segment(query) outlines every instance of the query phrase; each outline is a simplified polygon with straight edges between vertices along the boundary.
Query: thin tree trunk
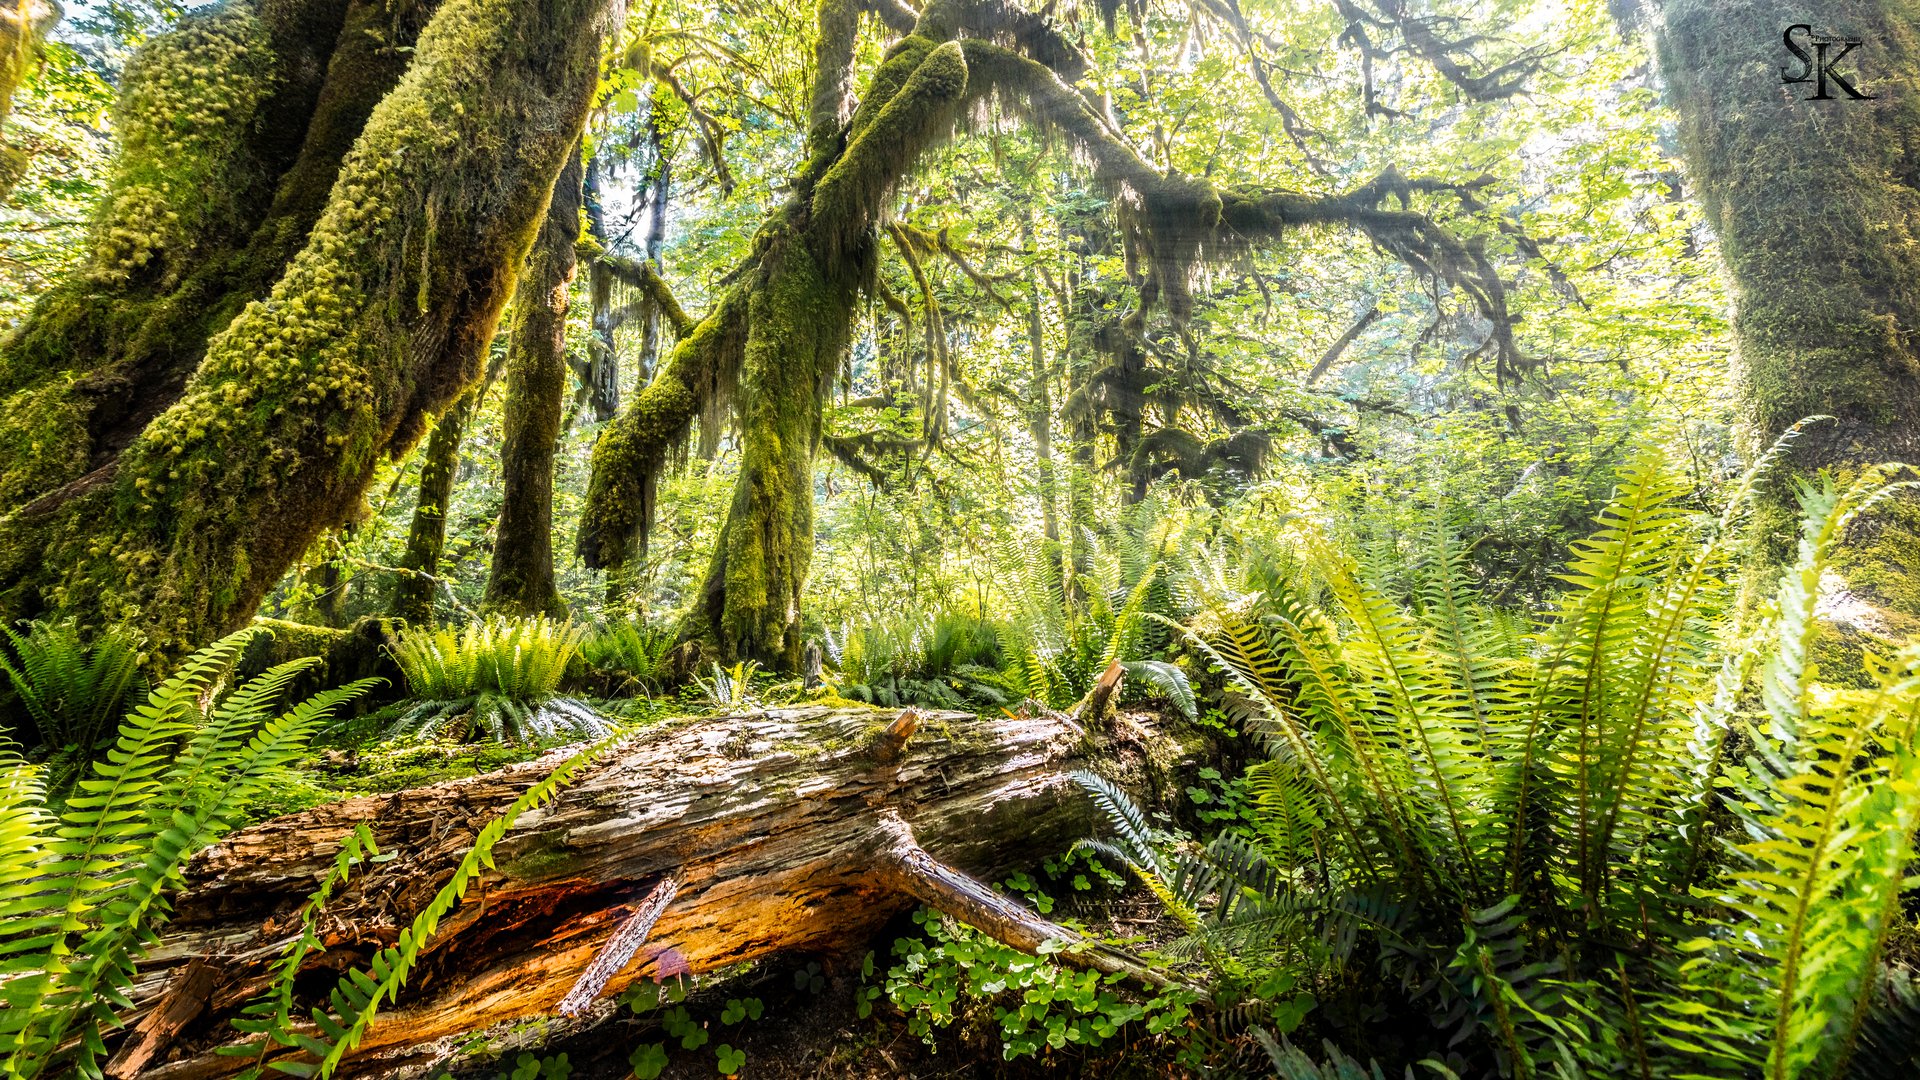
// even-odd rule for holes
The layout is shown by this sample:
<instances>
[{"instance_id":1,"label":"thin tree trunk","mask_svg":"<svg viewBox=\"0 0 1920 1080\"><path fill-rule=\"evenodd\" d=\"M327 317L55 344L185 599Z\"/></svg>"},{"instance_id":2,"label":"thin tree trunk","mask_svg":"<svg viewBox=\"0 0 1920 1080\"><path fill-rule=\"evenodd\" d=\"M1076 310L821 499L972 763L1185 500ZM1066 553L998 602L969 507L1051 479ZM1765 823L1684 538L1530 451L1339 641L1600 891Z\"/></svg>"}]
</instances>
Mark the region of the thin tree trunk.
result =
<instances>
[{"instance_id":1,"label":"thin tree trunk","mask_svg":"<svg viewBox=\"0 0 1920 1080\"><path fill-rule=\"evenodd\" d=\"M591 330L587 371L583 383L596 422L604 423L616 416L620 403L619 358L615 335L619 325L612 303L615 275L605 257L596 257L590 262L588 288ZM597 159L588 163L584 175L584 196L590 235L603 252L610 241L601 200L600 165Z\"/></svg>"},{"instance_id":2,"label":"thin tree trunk","mask_svg":"<svg viewBox=\"0 0 1920 1080\"><path fill-rule=\"evenodd\" d=\"M566 326L582 198L582 166L577 152L560 173L545 221L516 291L513 322L509 334L503 446L501 456L503 499L495 534L493 558L484 601L486 609L513 616L564 616L567 608L556 587L552 543L552 515L555 451L561 428L568 370L565 359Z\"/></svg>"},{"instance_id":3,"label":"thin tree trunk","mask_svg":"<svg viewBox=\"0 0 1920 1080\"><path fill-rule=\"evenodd\" d=\"M457 478L463 434L483 389L468 390L436 423L423 452L418 498L400 567L405 571L396 584L392 614L414 626L431 624L446 533L446 514Z\"/></svg>"},{"instance_id":4,"label":"thin tree trunk","mask_svg":"<svg viewBox=\"0 0 1920 1080\"><path fill-rule=\"evenodd\" d=\"M1031 431L1034 442L1044 534L1048 541L1057 543L1060 537L1052 437L1051 370L1046 358L1046 348L1039 276L1037 268L1028 271L1028 341L1031 371L1030 401ZM1031 250L1034 244L1031 223L1024 227L1027 246Z\"/></svg>"},{"instance_id":5,"label":"thin tree trunk","mask_svg":"<svg viewBox=\"0 0 1920 1080\"><path fill-rule=\"evenodd\" d=\"M663 256L671 183L672 160L666 153L660 134L656 126L651 133L654 152L653 176L649 189L648 213L642 246L643 258L657 273L664 270ZM642 386L650 378L660 355L662 314L659 303L650 298L643 305L644 319L636 380Z\"/></svg>"}]
</instances>

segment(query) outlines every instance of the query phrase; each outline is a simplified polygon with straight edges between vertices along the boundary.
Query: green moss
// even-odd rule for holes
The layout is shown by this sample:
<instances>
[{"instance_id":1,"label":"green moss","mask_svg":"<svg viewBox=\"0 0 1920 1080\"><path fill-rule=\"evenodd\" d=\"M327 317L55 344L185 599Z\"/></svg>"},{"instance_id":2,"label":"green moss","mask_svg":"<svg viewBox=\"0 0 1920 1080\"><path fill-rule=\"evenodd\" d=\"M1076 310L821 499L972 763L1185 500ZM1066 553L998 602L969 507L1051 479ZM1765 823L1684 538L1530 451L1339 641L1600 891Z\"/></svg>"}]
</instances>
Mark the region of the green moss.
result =
<instances>
[{"instance_id":1,"label":"green moss","mask_svg":"<svg viewBox=\"0 0 1920 1080\"><path fill-rule=\"evenodd\" d=\"M852 316L853 283L828 281L806 246L790 233L774 238L762 262L762 276L751 294L743 364L741 416L743 443L741 469L711 576L718 576L719 609L709 608L708 616L729 658L750 658L791 670L800 659L799 606L812 552L812 466L821 426L820 389L841 361Z\"/></svg>"},{"instance_id":2,"label":"green moss","mask_svg":"<svg viewBox=\"0 0 1920 1080\"><path fill-rule=\"evenodd\" d=\"M644 549L654 485L671 452L685 442L691 423L718 400L728 397L738 369L747 305L747 288L736 285L673 351L649 384L636 395L604 431L592 450L592 470L577 550L590 569L622 567L635 540Z\"/></svg>"},{"instance_id":3,"label":"green moss","mask_svg":"<svg viewBox=\"0 0 1920 1080\"><path fill-rule=\"evenodd\" d=\"M1911 182L1910 148L1920 135L1920 98L1888 92L1869 109L1847 100L1815 102L1778 85L1779 41L1750 31L1778 13L1764 0L1673 0L1665 5L1656 40L1681 124L1691 177L1718 238L1733 296L1738 377L1744 389L1748 443L1758 450L1802 417L1828 415L1836 421L1811 428L1793 454L1798 471L1912 458L1920 449L1920 339L1911 332L1920 322L1920 191ZM1920 24L1887 0L1839 0L1821 7L1822 32L1879 43L1873 84L1891 88L1920 79ZM1772 489L1775 503L1791 508L1792 487L1781 483ZM1747 89L1765 83L1778 92L1757 96Z\"/></svg>"},{"instance_id":4,"label":"green moss","mask_svg":"<svg viewBox=\"0 0 1920 1080\"><path fill-rule=\"evenodd\" d=\"M261 618L254 621L254 626L267 632L252 639L248 652L248 661L257 661L260 670L295 659L306 657L324 657L343 641L351 636L349 630L298 623L284 620Z\"/></svg>"},{"instance_id":5,"label":"green moss","mask_svg":"<svg viewBox=\"0 0 1920 1080\"><path fill-rule=\"evenodd\" d=\"M422 35L405 78L380 101L347 156L319 220L266 297L253 301L212 341L186 389L122 454L112 487L63 507L40 599L48 606L143 626L163 650L209 636L245 618L271 584L320 531L355 514L379 453L410 446L432 414L474 379L516 267L530 244L551 179L584 117L608 9L594 0L528 7L505 0L448 0ZM424 279L449 302L423 314L406 305ZM426 222L439 221L439 241L424 248ZM527 125L534 110L553 122Z\"/></svg>"},{"instance_id":6,"label":"green moss","mask_svg":"<svg viewBox=\"0 0 1920 1080\"><path fill-rule=\"evenodd\" d=\"M926 149L948 136L967 88L968 68L961 46L954 41L930 49L898 88L874 111L864 106L856 117L846 149L818 181L812 194L810 231L823 260L832 267L863 241L888 192ZM869 100L886 89L877 77ZM908 53L898 51L890 64Z\"/></svg>"},{"instance_id":7,"label":"green moss","mask_svg":"<svg viewBox=\"0 0 1920 1080\"><path fill-rule=\"evenodd\" d=\"M167 279L183 273L194 242L208 223L231 213L247 133L259 106L271 90L274 60L265 30L251 2L232 2L184 17L176 29L153 39L128 66L115 123L121 142L92 237L88 274L97 281L121 282L137 275Z\"/></svg>"},{"instance_id":8,"label":"green moss","mask_svg":"<svg viewBox=\"0 0 1920 1080\"><path fill-rule=\"evenodd\" d=\"M1879 634L1892 642L1920 641L1920 496L1909 490L1878 504L1864 520L1857 522L1835 555L1835 568L1850 588L1875 606L1880 623Z\"/></svg>"},{"instance_id":9,"label":"green moss","mask_svg":"<svg viewBox=\"0 0 1920 1080\"><path fill-rule=\"evenodd\" d=\"M54 488L85 470L90 442L86 429L86 414L74 393L75 376L58 372L39 384L19 391L0 401L0 506L10 507Z\"/></svg>"}]
</instances>

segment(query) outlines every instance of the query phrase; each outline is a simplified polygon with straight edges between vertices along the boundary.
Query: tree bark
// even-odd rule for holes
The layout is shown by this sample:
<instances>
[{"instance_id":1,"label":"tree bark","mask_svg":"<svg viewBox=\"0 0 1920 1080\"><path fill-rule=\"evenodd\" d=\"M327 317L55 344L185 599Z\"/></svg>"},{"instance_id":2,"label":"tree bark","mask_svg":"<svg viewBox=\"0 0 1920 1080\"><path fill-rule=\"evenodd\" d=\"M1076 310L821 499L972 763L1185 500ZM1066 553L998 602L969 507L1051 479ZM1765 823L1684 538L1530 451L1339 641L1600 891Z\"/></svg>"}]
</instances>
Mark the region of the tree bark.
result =
<instances>
[{"instance_id":1,"label":"tree bark","mask_svg":"<svg viewBox=\"0 0 1920 1080\"><path fill-rule=\"evenodd\" d=\"M405 572L396 583L392 614L416 627L431 624L446 533L446 515L457 478L465 429L484 392L484 386L470 390L438 419L423 452L418 496L400 566Z\"/></svg>"},{"instance_id":2,"label":"tree bark","mask_svg":"<svg viewBox=\"0 0 1920 1080\"><path fill-rule=\"evenodd\" d=\"M478 379L488 343L561 167L579 138L597 77L601 46L618 10L617 0L570 0L532 5L510 0L446 0L422 32L406 74L375 106L338 170L318 219L264 301L251 303L214 339L179 397L104 465L0 520L0 603L14 615L49 609L95 623L130 621L146 629L160 654L178 651L246 622L266 592L322 531L355 517L380 457L411 447L431 418ZM150 101L153 124L171 123L177 107ZM141 248L111 264L113 270L147 252Z\"/></svg>"},{"instance_id":3,"label":"tree bark","mask_svg":"<svg viewBox=\"0 0 1920 1080\"><path fill-rule=\"evenodd\" d=\"M856 955L886 920L919 900L1025 949L1077 939L978 884L1063 850L1093 827L1091 806L1064 772L1094 761L1095 744L1062 714L988 720L955 713L903 714L808 707L710 720L634 736L495 847L496 863L446 919L398 1002L379 1017L346 1074L378 1075L387 1061L432 1041L553 1012L568 997L610 996L638 978L713 972L780 953ZM196 857L166 936L133 986L131 1022L154 1065L145 1075L171 1079L231 1075L249 1060L214 1055L214 1046L240 1041L227 1022L263 987L266 968L298 926L289 916L330 866L340 839L364 821L395 860L372 866L325 911L330 949L310 958L301 997L323 996L342 967L363 962L436 893L481 827L557 763L550 757L471 779L337 803L255 826ZM1185 753L1171 736L1152 735L1097 751L1099 768L1129 783ZM1105 970L1134 970L1121 954L1087 947L1064 958ZM220 972L197 1010L180 1001L179 987L204 978L208 962ZM164 1054L150 1044L157 1029L171 1041Z\"/></svg>"},{"instance_id":4,"label":"tree bark","mask_svg":"<svg viewBox=\"0 0 1920 1080\"><path fill-rule=\"evenodd\" d=\"M1872 99L1857 100L1830 81L1827 100L1812 100L1818 83L1784 83L1800 67L1781 41L1781 10L1766 0L1664 0L1654 30L1659 59L1681 122L1682 144L1691 178L1719 241L1733 302L1733 332L1750 446L1760 450L1802 418L1823 414L1835 420L1809 427L1792 452L1792 472L1804 476L1828 467L1843 473L1889 460L1920 462L1920 150L1920 10L1907 0L1837 0L1819 5L1810 31L1816 36L1864 43L1836 69ZM1909 497L1886 504L1855 533L1843 569L1849 589L1877 603L1891 632L1920 632L1920 500ZM1765 564L1790 558L1798 516L1793 486L1785 475L1773 483L1759 523ZM1802 30L1795 43L1811 54L1808 34Z\"/></svg>"},{"instance_id":5,"label":"tree bark","mask_svg":"<svg viewBox=\"0 0 1920 1080\"><path fill-rule=\"evenodd\" d=\"M503 500L495 532L493 558L484 601L486 609L511 616L566 616L566 606L556 586L551 537L555 450L561 430L568 370L565 357L566 325L582 201L582 168L576 152L560 173L546 218L515 293L513 324L509 333L503 445L501 455Z\"/></svg>"}]
</instances>

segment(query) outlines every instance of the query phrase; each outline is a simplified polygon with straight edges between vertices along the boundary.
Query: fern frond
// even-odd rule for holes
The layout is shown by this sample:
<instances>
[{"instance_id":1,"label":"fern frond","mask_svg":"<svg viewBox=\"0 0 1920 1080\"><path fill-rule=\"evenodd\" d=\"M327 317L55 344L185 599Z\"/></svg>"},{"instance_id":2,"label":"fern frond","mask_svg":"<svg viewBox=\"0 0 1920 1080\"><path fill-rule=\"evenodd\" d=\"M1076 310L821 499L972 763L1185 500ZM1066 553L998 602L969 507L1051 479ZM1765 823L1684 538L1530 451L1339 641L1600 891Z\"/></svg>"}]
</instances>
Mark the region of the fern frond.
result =
<instances>
[{"instance_id":1,"label":"fern frond","mask_svg":"<svg viewBox=\"0 0 1920 1080\"><path fill-rule=\"evenodd\" d=\"M360 1043L383 1003L392 1003L403 988L424 946L436 934L440 921L457 905L481 870L493 868L493 848L524 814L549 802L615 742L611 736L576 753L519 796L503 813L483 826L453 874L407 928L402 930L396 943L378 952L364 970L351 970L332 990L329 1007L315 1007L311 1013L320 1035L289 1031L292 1041L313 1056L315 1063L276 1061L272 1066L291 1075L328 1077Z\"/></svg>"}]
</instances>

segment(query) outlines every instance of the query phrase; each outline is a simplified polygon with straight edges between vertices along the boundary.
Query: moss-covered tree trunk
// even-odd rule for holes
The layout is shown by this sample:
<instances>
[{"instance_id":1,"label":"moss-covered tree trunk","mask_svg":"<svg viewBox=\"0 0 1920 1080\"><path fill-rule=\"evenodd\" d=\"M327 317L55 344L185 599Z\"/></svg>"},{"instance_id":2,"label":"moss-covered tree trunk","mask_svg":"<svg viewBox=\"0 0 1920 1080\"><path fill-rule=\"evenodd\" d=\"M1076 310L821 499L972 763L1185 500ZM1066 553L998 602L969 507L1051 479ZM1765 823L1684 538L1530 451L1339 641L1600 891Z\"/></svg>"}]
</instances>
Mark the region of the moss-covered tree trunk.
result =
<instances>
[{"instance_id":1,"label":"moss-covered tree trunk","mask_svg":"<svg viewBox=\"0 0 1920 1080\"><path fill-rule=\"evenodd\" d=\"M411 446L432 417L477 379L486 348L559 172L581 131L617 0L445 0L409 49L395 44L395 14L384 5L305 0L228 1L144 49L121 105L125 146L104 204L87 275L46 298L0 356L6 446L0 446L0 491L17 510L0 521L0 605L15 615L53 609L91 621L138 621L166 648L204 639L247 620L264 594L322 531L357 517L379 457Z\"/></svg>"},{"instance_id":2,"label":"moss-covered tree trunk","mask_svg":"<svg viewBox=\"0 0 1920 1080\"><path fill-rule=\"evenodd\" d=\"M465 429L484 389L477 387L468 391L437 420L422 455L418 495L400 565L403 572L396 584L392 614L416 626L431 623L446 535L446 516L458 474Z\"/></svg>"},{"instance_id":3,"label":"moss-covered tree trunk","mask_svg":"<svg viewBox=\"0 0 1920 1080\"><path fill-rule=\"evenodd\" d=\"M653 380L604 434L594 453L594 471L579 549L590 567L618 567L645 538L658 474L697 416L704 440L714 440L730 399L737 393L743 444L741 470L690 634L711 641L726 657L755 659L791 670L801 661L800 606L812 551L813 463L820 442L825 389L843 361L856 299L872 255L871 229L887 192L927 146L945 137L967 84L967 66L957 44L940 45L914 34L890 51L867 98L850 121L842 121L858 10L850 4L828 0L822 5L811 159L796 179L794 196L757 235L747 273L669 356Z\"/></svg>"},{"instance_id":4,"label":"moss-covered tree trunk","mask_svg":"<svg viewBox=\"0 0 1920 1080\"><path fill-rule=\"evenodd\" d=\"M1907 0L1833 0L1805 9L1814 36L1863 43L1835 69L1870 99L1856 99L1830 80L1827 100L1812 100L1819 82L1783 83L1801 67L1781 42L1789 14L1771 0L1663 0L1655 27L1659 58L1682 123L1683 148L1692 177L1720 243L1733 301L1733 329L1750 442L1761 448L1798 420L1820 414L1835 420L1809 427L1792 455L1793 471L1839 470L1891 460L1920 462L1920 7ZM1909 498L1886 508L1858 529L1847 575L1849 588L1877 603L1892 631L1920 632L1920 502ZM1792 487L1782 479L1762 520L1764 559L1777 562L1790 549L1794 514ZM1804 30L1794 40L1807 53L1814 53Z\"/></svg>"},{"instance_id":5,"label":"moss-covered tree trunk","mask_svg":"<svg viewBox=\"0 0 1920 1080\"><path fill-rule=\"evenodd\" d=\"M575 271L582 193L582 169L577 153L560 173L547 215L516 291L508 343L507 378L501 460L503 496L484 604L489 610L515 616L564 616L567 609L556 587L551 535L555 453L564 409L567 375L565 344L570 287Z\"/></svg>"},{"instance_id":6,"label":"moss-covered tree trunk","mask_svg":"<svg viewBox=\"0 0 1920 1080\"><path fill-rule=\"evenodd\" d=\"M9 143L6 136L6 128L11 112L13 94L25 80L37 60L40 43L60 17L60 7L45 0L7 0L0 7L0 199L7 198L24 174L29 163L26 151Z\"/></svg>"}]
</instances>

